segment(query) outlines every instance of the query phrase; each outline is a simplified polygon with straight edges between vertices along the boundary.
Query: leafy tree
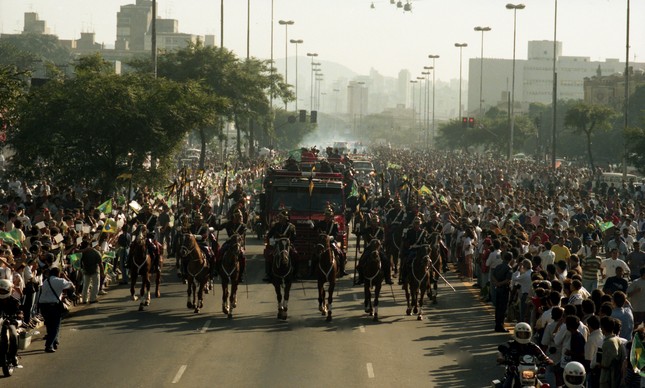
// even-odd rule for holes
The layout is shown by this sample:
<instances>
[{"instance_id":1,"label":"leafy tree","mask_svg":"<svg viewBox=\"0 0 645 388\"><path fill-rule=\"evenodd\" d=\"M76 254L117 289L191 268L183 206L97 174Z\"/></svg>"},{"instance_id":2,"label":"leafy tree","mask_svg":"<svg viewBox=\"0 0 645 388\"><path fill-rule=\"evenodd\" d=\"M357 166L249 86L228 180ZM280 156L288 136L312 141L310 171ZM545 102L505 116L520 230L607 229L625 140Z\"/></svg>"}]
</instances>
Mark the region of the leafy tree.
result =
<instances>
[{"instance_id":1,"label":"leafy tree","mask_svg":"<svg viewBox=\"0 0 645 388\"><path fill-rule=\"evenodd\" d=\"M198 43L176 51L165 53L159 56L158 75L180 82L191 80L198 82L207 89L210 94L220 99L221 103L215 113L220 120L219 127L197 128L201 138L202 152L201 166L203 166L206 145L216 134L221 134L221 120L229 120L235 123L237 131L238 156L242 157L241 142L242 132L249 131L249 119L260 123L271 121L271 110L269 104L269 93L273 92L276 98L293 99L293 94L282 81L282 76L276 73L271 74L268 62L252 58L241 62L231 51L225 48L213 47L206 47ZM149 71L149 59L140 59L130 64L140 71Z\"/></svg>"},{"instance_id":2,"label":"leafy tree","mask_svg":"<svg viewBox=\"0 0 645 388\"><path fill-rule=\"evenodd\" d=\"M6 66L0 66L0 97L0 124L0 137L4 143L7 132L13 129L17 120L17 108L24 98L26 93L26 85L25 78L28 73L23 71L19 71L15 66Z\"/></svg>"},{"instance_id":3,"label":"leafy tree","mask_svg":"<svg viewBox=\"0 0 645 388\"><path fill-rule=\"evenodd\" d=\"M628 108L628 124L627 139L628 161L634 165L640 173L645 173L645 87L642 86L637 88L632 96L630 96Z\"/></svg>"},{"instance_id":4,"label":"leafy tree","mask_svg":"<svg viewBox=\"0 0 645 388\"><path fill-rule=\"evenodd\" d=\"M154 79L151 75L131 74L123 76L108 73L101 62L91 58L82 62L76 78L69 80L52 80L31 92L25 104L21 107L19 126L9 137L9 143L17 152L11 161L13 169L30 178L48 177L56 181L76 182L81 181L92 187L103 189L104 193L111 193L118 175L131 167L137 178L143 180L145 176L157 187L174 160L173 155L184 138L186 133L194 128L212 124L214 107L217 103L196 82L178 83L163 79ZM147 171L152 159L159 160L161 164L156 171Z\"/></svg>"},{"instance_id":5,"label":"leafy tree","mask_svg":"<svg viewBox=\"0 0 645 388\"><path fill-rule=\"evenodd\" d=\"M25 69L32 65L34 60L52 63L58 65L66 65L71 62L72 56L69 50L65 46L61 45L58 39L55 35L49 35L29 33L27 34L9 35L3 36L0 46L0 61L17 65L20 69Z\"/></svg>"},{"instance_id":6,"label":"leafy tree","mask_svg":"<svg viewBox=\"0 0 645 388\"><path fill-rule=\"evenodd\" d=\"M283 109L279 109L275 111L275 120L273 124L274 132L270 136L275 139L274 148L291 150L298 147L306 135L313 132L317 125L309 122L302 123L298 121L293 112L288 112Z\"/></svg>"},{"instance_id":7,"label":"leafy tree","mask_svg":"<svg viewBox=\"0 0 645 388\"><path fill-rule=\"evenodd\" d=\"M584 134L586 138L588 157L591 170L595 172L595 168L591 146L592 144L592 136L595 130L602 131L606 131L610 129L610 120L616 115L615 111L608 107L600 105L583 103L578 103L566 112L565 119L565 126L572 128L575 134Z\"/></svg>"}]
</instances>

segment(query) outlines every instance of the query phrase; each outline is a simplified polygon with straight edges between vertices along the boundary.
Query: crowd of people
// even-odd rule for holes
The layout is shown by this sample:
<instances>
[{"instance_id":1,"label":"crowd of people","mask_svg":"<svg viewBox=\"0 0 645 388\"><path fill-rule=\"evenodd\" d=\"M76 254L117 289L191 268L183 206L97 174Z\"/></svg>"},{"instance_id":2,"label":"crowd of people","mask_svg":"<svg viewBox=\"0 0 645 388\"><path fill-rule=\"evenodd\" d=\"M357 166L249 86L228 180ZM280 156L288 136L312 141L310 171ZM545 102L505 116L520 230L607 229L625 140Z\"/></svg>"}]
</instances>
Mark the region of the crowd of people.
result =
<instances>
[{"instance_id":1,"label":"crowd of people","mask_svg":"<svg viewBox=\"0 0 645 388\"><path fill-rule=\"evenodd\" d=\"M382 240L388 283L391 277L404 277L414 245L425 234L436 237L442 253L441 271L456 270L461 277L481 290L482 300L495 307L493 331L506 332L520 321L530 325L532 339L553 362L547 377L556 386L563 385L563 372L568 362L577 361L586 367L588 387L638 386L640 378L628 361L634 337L645 337L645 211L640 182L625 182L620 188L597 181L598 172L564 166L554 169L545 164L527 160L505 161L491 155L432 152L378 148L371 155L377 174L366 180L349 182L358 186L347 219L361 216L362 230L353 230L367 241L375 237ZM146 188L137 189L135 199L142 207L135 212L124 204L108 210L101 206L106 197L77 187L53 187L46 181L33 185L11 180L0 194L0 240L0 279L11 280L11 296L20 301L21 317L27 330L44 318L48 333L45 344L47 352L57 351L60 316L52 314L47 304L61 300L62 289L81 289L80 303L96 303L111 281L128 282L127 259L131 227L138 222L154 232L148 238L172 248L172 221L186 217L203 222L205 234L221 214L240 223L249 224L249 197L262 188L256 186L268 164L256 162L234 168L222 166L207 176L206 183L194 180L180 197L175 193L157 194ZM224 176L232 185L220 185Z\"/></svg>"}]
</instances>

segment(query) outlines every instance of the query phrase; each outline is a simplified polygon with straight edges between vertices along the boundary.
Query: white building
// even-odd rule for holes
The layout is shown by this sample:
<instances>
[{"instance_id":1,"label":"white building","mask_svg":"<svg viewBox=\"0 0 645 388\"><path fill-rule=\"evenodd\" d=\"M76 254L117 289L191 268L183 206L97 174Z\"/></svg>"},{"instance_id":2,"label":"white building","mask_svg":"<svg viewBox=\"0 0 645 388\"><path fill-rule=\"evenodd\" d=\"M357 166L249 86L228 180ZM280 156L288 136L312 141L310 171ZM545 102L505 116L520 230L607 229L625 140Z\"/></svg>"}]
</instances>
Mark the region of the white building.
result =
<instances>
[{"instance_id":1,"label":"white building","mask_svg":"<svg viewBox=\"0 0 645 388\"><path fill-rule=\"evenodd\" d=\"M515 112L526 111L530 103L552 104L553 78L553 41L528 41L528 59L515 59ZM607 59L603 62L599 61L591 61L589 57L562 56L562 42L556 42L556 67L558 83L557 99L584 99L584 78L600 74L609 75L623 72L625 64L618 59ZM505 110L509 103L510 93L512 82L512 59L505 59L483 58L482 108L484 112L492 107L497 106ZM468 102L467 109L470 115L478 116L480 101L480 88L481 58L470 58L469 63L469 77ZM645 63L629 63L635 69L645 69Z\"/></svg>"}]
</instances>

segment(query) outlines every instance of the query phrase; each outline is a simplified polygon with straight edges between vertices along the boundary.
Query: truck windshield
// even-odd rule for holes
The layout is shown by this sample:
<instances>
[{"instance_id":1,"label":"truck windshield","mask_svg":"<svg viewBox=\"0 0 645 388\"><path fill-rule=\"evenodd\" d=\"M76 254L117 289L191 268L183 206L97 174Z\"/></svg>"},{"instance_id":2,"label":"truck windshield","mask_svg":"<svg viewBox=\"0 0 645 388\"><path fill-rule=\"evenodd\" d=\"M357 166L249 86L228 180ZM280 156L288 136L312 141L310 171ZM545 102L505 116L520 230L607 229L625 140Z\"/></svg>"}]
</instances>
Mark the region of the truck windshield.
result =
<instances>
[{"instance_id":1,"label":"truck windshield","mask_svg":"<svg viewBox=\"0 0 645 388\"><path fill-rule=\"evenodd\" d=\"M288 209L289 211L308 212L322 212L326 206L331 205L336 213L341 213L343 210L343 191L338 187L315 187L310 200L309 187L274 187L271 199L271 211L278 211L281 209Z\"/></svg>"}]
</instances>

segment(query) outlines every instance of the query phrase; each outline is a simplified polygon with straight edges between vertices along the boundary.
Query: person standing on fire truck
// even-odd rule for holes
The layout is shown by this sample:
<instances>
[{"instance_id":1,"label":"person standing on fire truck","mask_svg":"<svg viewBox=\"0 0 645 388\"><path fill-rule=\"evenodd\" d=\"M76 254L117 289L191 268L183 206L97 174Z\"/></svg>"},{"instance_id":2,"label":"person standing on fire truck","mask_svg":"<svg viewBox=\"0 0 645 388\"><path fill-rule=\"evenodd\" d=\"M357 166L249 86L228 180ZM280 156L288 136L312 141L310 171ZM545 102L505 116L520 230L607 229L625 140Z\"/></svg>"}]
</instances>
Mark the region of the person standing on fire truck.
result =
<instances>
[{"instance_id":1,"label":"person standing on fire truck","mask_svg":"<svg viewBox=\"0 0 645 388\"><path fill-rule=\"evenodd\" d=\"M325 234L332 237L331 247L339 259L340 268L339 269L339 278L348 275L345 270L346 260L346 255L339 245L342 244L343 238L339 230L339 225L334 219L334 213L332 207L327 207L324 211L324 219L317 222L314 228L319 233ZM318 264L313 262L311 267L312 271L311 275L313 276L313 270Z\"/></svg>"}]
</instances>

